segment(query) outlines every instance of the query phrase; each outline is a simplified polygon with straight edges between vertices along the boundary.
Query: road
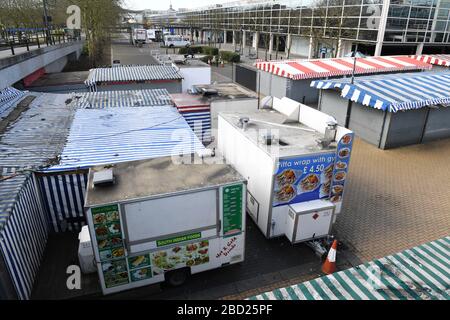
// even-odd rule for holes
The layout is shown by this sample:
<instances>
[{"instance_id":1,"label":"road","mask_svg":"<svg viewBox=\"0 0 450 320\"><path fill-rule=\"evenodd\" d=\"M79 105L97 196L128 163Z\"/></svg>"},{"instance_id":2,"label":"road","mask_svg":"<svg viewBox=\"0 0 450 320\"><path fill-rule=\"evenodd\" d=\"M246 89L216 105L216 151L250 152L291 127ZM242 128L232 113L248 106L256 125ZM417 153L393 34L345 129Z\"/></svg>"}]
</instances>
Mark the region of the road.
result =
<instances>
[{"instance_id":1,"label":"road","mask_svg":"<svg viewBox=\"0 0 450 320\"><path fill-rule=\"evenodd\" d=\"M111 51L112 61L119 60L122 65L145 65L158 64L157 60L151 56L151 50L159 49L159 43L146 44L141 48L131 45L127 39L122 39L122 41L114 41L111 46Z\"/></svg>"}]
</instances>

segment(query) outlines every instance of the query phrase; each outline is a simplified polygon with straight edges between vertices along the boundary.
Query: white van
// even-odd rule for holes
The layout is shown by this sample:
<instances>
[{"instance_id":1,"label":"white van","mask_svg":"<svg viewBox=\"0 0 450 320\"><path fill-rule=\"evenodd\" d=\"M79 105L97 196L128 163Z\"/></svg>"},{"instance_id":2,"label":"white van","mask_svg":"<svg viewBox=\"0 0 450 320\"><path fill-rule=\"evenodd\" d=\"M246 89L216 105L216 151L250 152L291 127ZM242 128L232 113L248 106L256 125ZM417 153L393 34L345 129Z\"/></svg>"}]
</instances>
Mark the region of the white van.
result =
<instances>
[{"instance_id":1,"label":"white van","mask_svg":"<svg viewBox=\"0 0 450 320\"><path fill-rule=\"evenodd\" d=\"M187 38L180 35L166 35L164 38L164 46L169 47L189 47L190 45L190 40Z\"/></svg>"}]
</instances>

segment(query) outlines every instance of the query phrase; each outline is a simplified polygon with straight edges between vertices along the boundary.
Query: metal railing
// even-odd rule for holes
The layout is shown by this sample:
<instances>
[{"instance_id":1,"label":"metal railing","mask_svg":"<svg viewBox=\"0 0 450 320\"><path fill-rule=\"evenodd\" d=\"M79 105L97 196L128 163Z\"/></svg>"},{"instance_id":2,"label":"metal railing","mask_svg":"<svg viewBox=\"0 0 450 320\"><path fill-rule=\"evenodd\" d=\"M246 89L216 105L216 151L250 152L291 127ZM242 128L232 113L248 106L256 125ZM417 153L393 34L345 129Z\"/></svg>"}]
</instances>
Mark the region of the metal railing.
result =
<instances>
[{"instance_id":1,"label":"metal railing","mask_svg":"<svg viewBox=\"0 0 450 320\"><path fill-rule=\"evenodd\" d=\"M26 48L27 53L28 52L33 49L38 49L44 46L50 46L58 44L81 40L81 37L79 33L60 29L52 30L48 34L44 28L18 28L16 29L5 29L0 32L0 51L10 50L12 55L16 55L18 48Z\"/></svg>"}]
</instances>

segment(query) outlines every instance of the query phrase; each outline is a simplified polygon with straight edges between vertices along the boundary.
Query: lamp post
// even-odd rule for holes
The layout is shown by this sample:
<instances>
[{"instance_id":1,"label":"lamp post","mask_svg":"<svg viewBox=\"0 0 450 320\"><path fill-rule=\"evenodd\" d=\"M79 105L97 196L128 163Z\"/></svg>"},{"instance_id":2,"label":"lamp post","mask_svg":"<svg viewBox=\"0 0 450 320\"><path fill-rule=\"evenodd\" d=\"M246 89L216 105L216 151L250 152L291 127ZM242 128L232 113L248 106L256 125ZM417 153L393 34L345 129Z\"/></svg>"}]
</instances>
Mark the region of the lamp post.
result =
<instances>
[{"instance_id":1,"label":"lamp post","mask_svg":"<svg viewBox=\"0 0 450 320\"><path fill-rule=\"evenodd\" d=\"M352 53L353 61L353 65L351 81L351 85L355 84L354 83L354 80L356 67L357 57L358 43L356 43L354 52ZM352 107L352 102L349 98L348 100L347 113L346 115L345 128L349 128L351 115Z\"/></svg>"},{"instance_id":2,"label":"lamp post","mask_svg":"<svg viewBox=\"0 0 450 320\"><path fill-rule=\"evenodd\" d=\"M45 0L43 0L43 4L44 18L45 29L46 31L47 43L48 43L52 44L49 27L48 18L47 5L47 1Z\"/></svg>"}]
</instances>

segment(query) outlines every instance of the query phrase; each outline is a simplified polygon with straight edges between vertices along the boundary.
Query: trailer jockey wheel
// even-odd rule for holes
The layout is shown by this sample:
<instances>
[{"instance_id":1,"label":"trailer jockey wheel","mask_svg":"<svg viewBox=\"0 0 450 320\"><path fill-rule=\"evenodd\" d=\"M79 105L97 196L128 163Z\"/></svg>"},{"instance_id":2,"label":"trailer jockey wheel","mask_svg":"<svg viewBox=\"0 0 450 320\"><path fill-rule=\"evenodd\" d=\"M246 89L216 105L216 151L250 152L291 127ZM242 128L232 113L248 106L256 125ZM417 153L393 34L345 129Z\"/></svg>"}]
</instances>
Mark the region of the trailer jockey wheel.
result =
<instances>
[{"instance_id":1,"label":"trailer jockey wheel","mask_svg":"<svg viewBox=\"0 0 450 320\"><path fill-rule=\"evenodd\" d=\"M171 286L175 287L180 286L185 283L185 282L189 276L190 275L189 268L181 268L183 269L179 269L165 273L165 281Z\"/></svg>"}]
</instances>

